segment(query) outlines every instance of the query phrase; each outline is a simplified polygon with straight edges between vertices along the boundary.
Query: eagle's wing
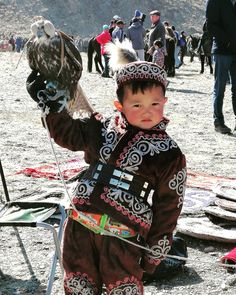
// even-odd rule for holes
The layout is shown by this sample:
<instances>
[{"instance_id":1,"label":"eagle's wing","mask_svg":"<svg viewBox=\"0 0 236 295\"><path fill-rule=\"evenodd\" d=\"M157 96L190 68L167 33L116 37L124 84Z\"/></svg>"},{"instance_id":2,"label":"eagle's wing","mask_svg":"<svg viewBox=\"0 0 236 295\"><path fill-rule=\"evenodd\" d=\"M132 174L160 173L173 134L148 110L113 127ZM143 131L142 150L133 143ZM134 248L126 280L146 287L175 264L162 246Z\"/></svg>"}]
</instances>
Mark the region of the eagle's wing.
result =
<instances>
[{"instance_id":1,"label":"eagle's wing","mask_svg":"<svg viewBox=\"0 0 236 295\"><path fill-rule=\"evenodd\" d=\"M35 52L33 46L32 47L33 42L31 41L27 43L26 52L26 54L30 68L33 70L37 70L39 71L36 61L34 57L35 56Z\"/></svg>"},{"instance_id":2,"label":"eagle's wing","mask_svg":"<svg viewBox=\"0 0 236 295\"><path fill-rule=\"evenodd\" d=\"M65 49L67 53L69 56L78 67L78 70L82 71L83 69L82 63L82 59L79 51L74 44L73 41L68 35L61 31L58 31L61 36L62 37L65 44Z\"/></svg>"}]
</instances>

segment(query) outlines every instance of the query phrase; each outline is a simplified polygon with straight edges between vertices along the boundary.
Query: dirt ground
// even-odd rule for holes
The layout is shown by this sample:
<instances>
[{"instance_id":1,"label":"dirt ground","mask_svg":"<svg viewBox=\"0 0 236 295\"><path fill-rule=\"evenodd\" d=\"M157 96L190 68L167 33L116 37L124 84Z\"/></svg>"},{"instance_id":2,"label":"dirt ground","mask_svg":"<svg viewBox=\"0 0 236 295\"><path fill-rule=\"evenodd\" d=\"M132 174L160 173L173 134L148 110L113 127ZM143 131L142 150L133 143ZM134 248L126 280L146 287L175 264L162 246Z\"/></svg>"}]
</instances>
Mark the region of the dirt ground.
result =
<instances>
[{"instance_id":1,"label":"dirt ground","mask_svg":"<svg viewBox=\"0 0 236 295\"><path fill-rule=\"evenodd\" d=\"M0 67L1 71L0 88L0 156L4 168L11 199L35 198L49 192L62 191L61 181L30 178L20 174L16 175L15 172L27 167L32 167L55 162L46 133L40 122L40 112L37 108L35 102L30 99L25 88L25 81L30 71L25 56L22 57L17 68L16 68L20 55L16 53L0 53ZM167 95L169 99L166 109L166 115L170 120L167 132L175 139L186 156L189 169L210 174L236 178L236 135L222 135L215 132L213 127L211 97L213 85L213 78L207 66L204 74L200 75L200 62L196 59L192 64L186 56L185 64L177 72L176 77L170 79ZM49 266L53 252L53 242L51 234L47 230L30 228L5 228L0 228L0 295L9 295L44 294L47 281ZM236 294L236 284L231 282L235 277L217 264L221 256L231 250L236 245L201 240L184 236L188 247L189 260L181 273L169 280L161 280L145 287L145 295L164 294L188 295L192 294L217 295L221 294L228 295ZM115 89L114 80L102 78L94 72L90 74L84 70L81 82L83 88L97 111L109 114L113 107L113 100L115 96ZM225 98L224 111L226 124L231 128L235 126L230 93L230 85L228 85ZM62 279L59 267L53 288L52 295L63 295ZM55 146L58 158L63 161L75 156L77 154ZM4 192L0 184L0 195L1 207L4 200ZM85 70L86 68L86 55L82 53Z\"/></svg>"}]
</instances>

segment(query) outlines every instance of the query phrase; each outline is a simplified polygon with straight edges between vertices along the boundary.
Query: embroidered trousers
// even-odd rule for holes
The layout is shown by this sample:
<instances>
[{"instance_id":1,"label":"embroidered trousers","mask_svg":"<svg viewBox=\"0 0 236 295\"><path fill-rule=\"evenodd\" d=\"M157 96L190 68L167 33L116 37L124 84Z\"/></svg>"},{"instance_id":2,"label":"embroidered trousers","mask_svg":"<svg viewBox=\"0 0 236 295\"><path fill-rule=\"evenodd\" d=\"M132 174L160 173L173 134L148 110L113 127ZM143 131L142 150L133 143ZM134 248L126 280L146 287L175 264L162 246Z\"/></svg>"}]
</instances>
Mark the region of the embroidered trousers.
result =
<instances>
[{"instance_id":1,"label":"embroidered trousers","mask_svg":"<svg viewBox=\"0 0 236 295\"><path fill-rule=\"evenodd\" d=\"M104 284L106 288L106 294L113 295L117 294L122 295L122 294L143 295L142 277L143 271L139 263L142 254L142 250L135 246L129 244L114 237L96 234L81 225L78 222L68 218L65 225L62 251L63 255L63 264L65 272L64 283L65 295L79 295L86 294L95 295L102 294L102 288Z\"/></svg>"}]
</instances>

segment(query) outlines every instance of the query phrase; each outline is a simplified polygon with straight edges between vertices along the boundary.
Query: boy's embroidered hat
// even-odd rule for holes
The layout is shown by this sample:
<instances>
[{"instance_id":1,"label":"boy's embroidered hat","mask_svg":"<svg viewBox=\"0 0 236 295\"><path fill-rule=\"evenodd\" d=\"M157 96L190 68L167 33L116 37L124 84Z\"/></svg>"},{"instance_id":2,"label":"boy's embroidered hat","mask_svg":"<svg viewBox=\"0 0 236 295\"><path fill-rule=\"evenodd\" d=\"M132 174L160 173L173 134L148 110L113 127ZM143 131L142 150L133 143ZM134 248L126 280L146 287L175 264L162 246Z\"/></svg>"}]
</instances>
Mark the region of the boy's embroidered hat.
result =
<instances>
[{"instance_id":1,"label":"boy's embroidered hat","mask_svg":"<svg viewBox=\"0 0 236 295\"><path fill-rule=\"evenodd\" d=\"M132 81L149 81L158 82L166 89L168 84L167 75L164 69L154 63L144 61L140 61L137 56L136 53L132 47L132 43L126 39L121 43L117 39L115 44L110 42L106 46L106 50L110 56L110 60L109 62L110 66L116 73L115 77L117 86L117 90L122 86Z\"/></svg>"},{"instance_id":2,"label":"boy's embroidered hat","mask_svg":"<svg viewBox=\"0 0 236 295\"><path fill-rule=\"evenodd\" d=\"M133 62L129 63L121 68L117 71L116 76L117 89L118 89L125 84L131 81L153 81L161 83L164 87L166 89L168 82L166 79L166 74L165 70L154 63L142 61L135 61L137 62Z\"/></svg>"}]
</instances>

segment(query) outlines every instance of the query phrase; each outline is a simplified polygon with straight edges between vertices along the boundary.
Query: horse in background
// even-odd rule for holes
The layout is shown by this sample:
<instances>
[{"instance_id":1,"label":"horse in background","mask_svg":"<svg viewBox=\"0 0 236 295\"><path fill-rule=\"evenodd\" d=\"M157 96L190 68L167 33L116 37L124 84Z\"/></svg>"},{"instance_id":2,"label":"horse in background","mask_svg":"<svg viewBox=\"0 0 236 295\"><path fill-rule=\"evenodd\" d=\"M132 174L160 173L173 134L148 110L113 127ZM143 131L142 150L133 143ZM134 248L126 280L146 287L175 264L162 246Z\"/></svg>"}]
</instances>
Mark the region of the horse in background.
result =
<instances>
[{"instance_id":1,"label":"horse in background","mask_svg":"<svg viewBox=\"0 0 236 295\"><path fill-rule=\"evenodd\" d=\"M101 50L100 45L97 41L95 36L89 40L88 45L87 55L88 59L87 68L88 72L92 72L93 60L94 60L96 71L101 74L104 68L102 63ZM95 57L94 55L95 53Z\"/></svg>"},{"instance_id":2,"label":"horse in background","mask_svg":"<svg viewBox=\"0 0 236 295\"><path fill-rule=\"evenodd\" d=\"M211 51L213 40L213 39L207 31L206 31L202 34L200 42L199 40L198 52L200 56L201 65L201 69L200 74L204 73L204 67L205 61L206 61L210 68L210 74L213 74L212 59L211 55Z\"/></svg>"},{"instance_id":3,"label":"horse in background","mask_svg":"<svg viewBox=\"0 0 236 295\"><path fill-rule=\"evenodd\" d=\"M175 75L175 59L174 55L176 43L175 39L171 37L167 37L169 38L166 38L166 44L167 56L165 58L165 68L168 77L174 77Z\"/></svg>"},{"instance_id":4,"label":"horse in background","mask_svg":"<svg viewBox=\"0 0 236 295\"><path fill-rule=\"evenodd\" d=\"M200 42L201 38L202 35L198 33L194 33L196 34L192 34L188 36L187 37L187 51L190 56L190 62L193 62L195 56L198 56L197 50L199 45L199 40Z\"/></svg>"},{"instance_id":5,"label":"horse in background","mask_svg":"<svg viewBox=\"0 0 236 295\"><path fill-rule=\"evenodd\" d=\"M174 77L175 75L175 55L174 55L176 43L176 38L174 33L172 29L169 25L168 22L166 26L165 24L166 35L165 33L166 43L166 48L167 54L165 57L165 68L168 77Z\"/></svg>"},{"instance_id":6,"label":"horse in background","mask_svg":"<svg viewBox=\"0 0 236 295\"><path fill-rule=\"evenodd\" d=\"M204 69L205 63L206 61L208 66L209 64L210 70L210 74L213 74L213 70L211 54L212 40L212 38L206 30L203 34L196 33L189 36L187 40L187 49L190 56L190 62L192 62L194 58L194 56L198 56L200 60L201 64L201 68L200 73L204 73Z\"/></svg>"}]
</instances>

